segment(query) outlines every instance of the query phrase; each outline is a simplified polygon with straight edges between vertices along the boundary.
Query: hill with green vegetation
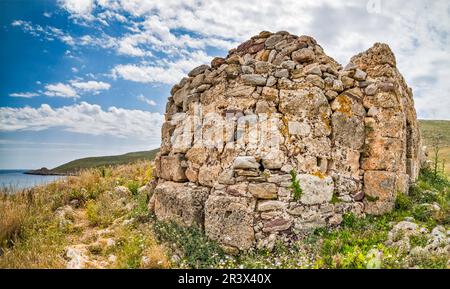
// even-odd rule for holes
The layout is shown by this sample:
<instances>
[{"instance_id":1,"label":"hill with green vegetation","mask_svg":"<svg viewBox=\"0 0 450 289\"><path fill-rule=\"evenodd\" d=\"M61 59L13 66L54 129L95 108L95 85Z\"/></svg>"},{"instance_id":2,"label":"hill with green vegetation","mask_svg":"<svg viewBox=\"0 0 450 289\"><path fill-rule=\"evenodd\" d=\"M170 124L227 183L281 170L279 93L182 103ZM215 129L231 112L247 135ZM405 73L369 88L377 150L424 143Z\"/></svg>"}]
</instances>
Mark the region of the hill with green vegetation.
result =
<instances>
[{"instance_id":1,"label":"hill with green vegetation","mask_svg":"<svg viewBox=\"0 0 450 289\"><path fill-rule=\"evenodd\" d=\"M435 139L438 138L440 145L439 153L440 169L444 165L444 170L447 175L450 175L450 121L432 120L420 120L419 122L424 142L428 149L429 157L431 160L433 153L433 144Z\"/></svg>"},{"instance_id":2,"label":"hill with green vegetation","mask_svg":"<svg viewBox=\"0 0 450 289\"><path fill-rule=\"evenodd\" d=\"M62 165L50 170L51 173L58 174L64 174L73 173L78 171L82 169L93 168L105 166L121 165L143 160L153 160L157 153L158 153L159 149L154 149L156 150L133 152L127 154L111 156L93 157L84 158L75 160Z\"/></svg>"}]
</instances>

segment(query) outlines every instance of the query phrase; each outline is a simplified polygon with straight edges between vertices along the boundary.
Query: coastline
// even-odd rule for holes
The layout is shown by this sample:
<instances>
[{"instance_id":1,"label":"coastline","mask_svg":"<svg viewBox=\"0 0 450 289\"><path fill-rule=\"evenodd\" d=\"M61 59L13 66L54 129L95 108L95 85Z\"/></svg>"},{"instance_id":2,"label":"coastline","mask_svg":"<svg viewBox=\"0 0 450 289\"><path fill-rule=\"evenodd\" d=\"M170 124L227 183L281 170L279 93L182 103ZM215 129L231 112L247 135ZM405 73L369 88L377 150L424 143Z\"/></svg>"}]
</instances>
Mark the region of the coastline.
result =
<instances>
[{"instance_id":1,"label":"coastline","mask_svg":"<svg viewBox=\"0 0 450 289\"><path fill-rule=\"evenodd\" d=\"M47 172L39 172L31 170L31 171L22 172L24 173L22 174L31 175L48 176L73 176L74 174L65 173Z\"/></svg>"},{"instance_id":2,"label":"coastline","mask_svg":"<svg viewBox=\"0 0 450 289\"><path fill-rule=\"evenodd\" d=\"M30 170L23 172L23 174L30 175L49 176L68 176L73 175L75 174L57 172L48 169L44 167L44 168L39 169L35 170Z\"/></svg>"}]
</instances>

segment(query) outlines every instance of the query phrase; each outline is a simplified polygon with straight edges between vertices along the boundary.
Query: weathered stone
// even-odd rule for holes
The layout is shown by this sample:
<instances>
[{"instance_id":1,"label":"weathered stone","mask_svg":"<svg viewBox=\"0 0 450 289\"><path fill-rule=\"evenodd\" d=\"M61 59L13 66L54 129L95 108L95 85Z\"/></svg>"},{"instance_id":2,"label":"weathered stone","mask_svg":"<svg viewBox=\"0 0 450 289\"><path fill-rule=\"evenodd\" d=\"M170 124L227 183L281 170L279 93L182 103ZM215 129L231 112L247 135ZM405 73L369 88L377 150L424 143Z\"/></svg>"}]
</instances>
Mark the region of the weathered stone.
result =
<instances>
[{"instance_id":1,"label":"weathered stone","mask_svg":"<svg viewBox=\"0 0 450 289\"><path fill-rule=\"evenodd\" d=\"M165 183L158 184L155 189L152 197L154 201L154 212L158 220L165 221L172 220L188 226L197 225L203 226L202 222L204 214L204 204L208 196L209 190L202 187L191 186L185 183L163 182Z\"/></svg>"},{"instance_id":2,"label":"weathered stone","mask_svg":"<svg viewBox=\"0 0 450 289\"><path fill-rule=\"evenodd\" d=\"M234 163L233 165L234 169L258 169L260 165L259 164L254 157L250 156L240 156L235 158Z\"/></svg>"},{"instance_id":3,"label":"weathered stone","mask_svg":"<svg viewBox=\"0 0 450 289\"><path fill-rule=\"evenodd\" d=\"M242 73L245 74L252 74L256 71L250 66L242 66L241 69L242 69Z\"/></svg>"},{"instance_id":4,"label":"weathered stone","mask_svg":"<svg viewBox=\"0 0 450 289\"><path fill-rule=\"evenodd\" d=\"M234 173L235 172L231 169L229 169L224 171L219 175L218 180L218 181L220 184L231 185L235 184Z\"/></svg>"},{"instance_id":5,"label":"weathered stone","mask_svg":"<svg viewBox=\"0 0 450 289\"><path fill-rule=\"evenodd\" d=\"M185 168L183 164L183 160L181 155L176 155L172 156L162 156L161 159L161 167L164 168L160 173L160 177L166 180L180 182L186 181L187 179L185 173Z\"/></svg>"},{"instance_id":6,"label":"weathered stone","mask_svg":"<svg viewBox=\"0 0 450 289\"><path fill-rule=\"evenodd\" d=\"M244 97L249 96L255 91L255 87L251 86L247 86L241 85L243 86L239 86L231 88L226 91L226 96L229 97Z\"/></svg>"},{"instance_id":7,"label":"weathered stone","mask_svg":"<svg viewBox=\"0 0 450 289\"><path fill-rule=\"evenodd\" d=\"M288 230L291 226L292 222L293 221L281 218L280 218L270 221L264 223L263 231L266 232L275 232L284 231Z\"/></svg>"},{"instance_id":8,"label":"weathered stone","mask_svg":"<svg viewBox=\"0 0 450 289\"><path fill-rule=\"evenodd\" d=\"M307 174L300 174L296 177L299 183L302 190L301 203L309 205L320 204L331 201L334 189L334 186L332 178L328 176L326 177L319 175L319 176Z\"/></svg>"},{"instance_id":9,"label":"weathered stone","mask_svg":"<svg viewBox=\"0 0 450 289\"><path fill-rule=\"evenodd\" d=\"M289 134L298 135L304 137L308 136L309 135L311 131L311 126L304 122L292 122L292 121L288 123L288 126Z\"/></svg>"},{"instance_id":10,"label":"weathered stone","mask_svg":"<svg viewBox=\"0 0 450 289\"><path fill-rule=\"evenodd\" d=\"M221 65L225 64L225 59L220 57L215 57L211 62L211 67L216 69L220 67Z\"/></svg>"},{"instance_id":11,"label":"weathered stone","mask_svg":"<svg viewBox=\"0 0 450 289\"><path fill-rule=\"evenodd\" d=\"M245 198L217 195L213 195L208 198L205 207L205 232L208 237L219 242L224 245L233 247L242 250L247 250L254 246L255 240L253 226L253 221L254 201L250 201Z\"/></svg>"},{"instance_id":12,"label":"weathered stone","mask_svg":"<svg viewBox=\"0 0 450 289\"><path fill-rule=\"evenodd\" d=\"M227 76L227 78L231 79L235 79L236 78L240 75L241 71L241 67L235 64L233 65L228 65L224 70Z\"/></svg>"},{"instance_id":13,"label":"weathered stone","mask_svg":"<svg viewBox=\"0 0 450 289\"><path fill-rule=\"evenodd\" d=\"M268 101L276 101L278 98L278 89L273 88L269 87L264 87L262 91L262 97Z\"/></svg>"},{"instance_id":14,"label":"weathered stone","mask_svg":"<svg viewBox=\"0 0 450 289\"><path fill-rule=\"evenodd\" d=\"M257 205L257 210L261 212L276 210L281 210L285 209L286 205L286 203L278 201L274 201L268 200L270 201L259 201Z\"/></svg>"},{"instance_id":15,"label":"weathered stone","mask_svg":"<svg viewBox=\"0 0 450 289\"><path fill-rule=\"evenodd\" d=\"M316 75L309 75L306 77L306 81L311 83L319 88L323 89L325 85L323 80L320 76Z\"/></svg>"},{"instance_id":16,"label":"weathered stone","mask_svg":"<svg viewBox=\"0 0 450 289\"><path fill-rule=\"evenodd\" d=\"M248 189L251 194L256 198L261 199L276 199L277 197L277 188L275 184L271 183L258 183L256 184L249 184Z\"/></svg>"},{"instance_id":17,"label":"weathered stone","mask_svg":"<svg viewBox=\"0 0 450 289\"><path fill-rule=\"evenodd\" d=\"M267 169L271 169L275 170L280 169L283 165L285 161L285 156L283 151L279 150L271 150L269 153L265 154L262 158L262 165Z\"/></svg>"},{"instance_id":18,"label":"weathered stone","mask_svg":"<svg viewBox=\"0 0 450 289\"><path fill-rule=\"evenodd\" d=\"M371 84L365 88L365 94L369 96L372 96L376 94L378 88L376 84Z\"/></svg>"},{"instance_id":19,"label":"weathered stone","mask_svg":"<svg viewBox=\"0 0 450 289\"><path fill-rule=\"evenodd\" d=\"M292 59L300 63L309 62L313 61L315 59L315 55L313 51L310 49L304 48L297 51L294 51L292 54Z\"/></svg>"},{"instance_id":20,"label":"weathered stone","mask_svg":"<svg viewBox=\"0 0 450 289\"><path fill-rule=\"evenodd\" d=\"M366 171L364 175L364 183L365 205L365 209L366 213L375 215L379 215L388 212L393 208L395 200L396 194L395 189L396 185L395 182L396 180L395 173L382 171Z\"/></svg>"},{"instance_id":21,"label":"weathered stone","mask_svg":"<svg viewBox=\"0 0 450 289\"><path fill-rule=\"evenodd\" d=\"M188 76L193 77L197 76L197 75L201 74L206 70L210 68L208 65L201 65L197 67L192 70L188 73Z\"/></svg>"},{"instance_id":22,"label":"weathered stone","mask_svg":"<svg viewBox=\"0 0 450 289\"><path fill-rule=\"evenodd\" d=\"M269 87L274 86L276 84L277 80L274 76L269 76L267 80L266 86Z\"/></svg>"},{"instance_id":23,"label":"weathered stone","mask_svg":"<svg viewBox=\"0 0 450 289\"><path fill-rule=\"evenodd\" d=\"M367 73L359 69L356 69L355 73L353 77L355 80L360 81L364 81L366 79L367 75Z\"/></svg>"},{"instance_id":24,"label":"weathered stone","mask_svg":"<svg viewBox=\"0 0 450 289\"><path fill-rule=\"evenodd\" d=\"M273 48L275 45L276 44L284 38L280 35L276 34L267 38L267 40L265 42L265 47L269 48Z\"/></svg>"},{"instance_id":25,"label":"weathered stone","mask_svg":"<svg viewBox=\"0 0 450 289\"><path fill-rule=\"evenodd\" d=\"M257 61L255 65L255 72L261 74L269 72L269 71L271 68L271 64L265 61Z\"/></svg>"},{"instance_id":26,"label":"weathered stone","mask_svg":"<svg viewBox=\"0 0 450 289\"><path fill-rule=\"evenodd\" d=\"M220 165L217 165L213 166L202 166L199 170L198 177L198 181L200 185L211 187L214 185L218 178L221 171L221 167Z\"/></svg>"},{"instance_id":27,"label":"weathered stone","mask_svg":"<svg viewBox=\"0 0 450 289\"><path fill-rule=\"evenodd\" d=\"M273 33L268 31L261 31L258 36L260 38L267 38L271 36L272 34L273 36Z\"/></svg>"},{"instance_id":28,"label":"weathered stone","mask_svg":"<svg viewBox=\"0 0 450 289\"><path fill-rule=\"evenodd\" d=\"M242 75L241 78L244 84L248 85L259 86L265 86L267 81L267 78L257 74L249 74L245 75Z\"/></svg>"},{"instance_id":29,"label":"weathered stone","mask_svg":"<svg viewBox=\"0 0 450 289\"><path fill-rule=\"evenodd\" d=\"M274 76L278 78L287 77L285 78L289 77L289 71L286 69L278 69L280 70L276 70Z\"/></svg>"},{"instance_id":30,"label":"weathered stone","mask_svg":"<svg viewBox=\"0 0 450 289\"><path fill-rule=\"evenodd\" d=\"M354 79L347 76L343 76L342 75L341 80L343 84L345 89L347 89L351 88L355 86L355 81Z\"/></svg>"},{"instance_id":31,"label":"weathered stone","mask_svg":"<svg viewBox=\"0 0 450 289\"><path fill-rule=\"evenodd\" d=\"M315 75L322 76L322 72L319 66L314 64L312 65L310 65L304 68L306 74L311 74Z\"/></svg>"}]
</instances>

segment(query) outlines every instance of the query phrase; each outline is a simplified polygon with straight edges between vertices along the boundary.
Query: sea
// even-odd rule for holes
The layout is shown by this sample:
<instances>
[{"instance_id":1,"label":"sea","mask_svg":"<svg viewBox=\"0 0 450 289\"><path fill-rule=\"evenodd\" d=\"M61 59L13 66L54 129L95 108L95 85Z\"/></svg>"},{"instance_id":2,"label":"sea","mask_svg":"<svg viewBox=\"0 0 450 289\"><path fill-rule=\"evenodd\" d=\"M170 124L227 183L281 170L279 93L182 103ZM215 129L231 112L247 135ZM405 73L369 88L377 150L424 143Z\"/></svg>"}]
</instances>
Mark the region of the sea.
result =
<instances>
[{"instance_id":1,"label":"sea","mask_svg":"<svg viewBox=\"0 0 450 289\"><path fill-rule=\"evenodd\" d=\"M26 170L0 170L0 190L4 192L14 192L23 189L28 188L39 185L47 184L54 181L65 177L63 176L53 176L31 175L25 174Z\"/></svg>"}]
</instances>

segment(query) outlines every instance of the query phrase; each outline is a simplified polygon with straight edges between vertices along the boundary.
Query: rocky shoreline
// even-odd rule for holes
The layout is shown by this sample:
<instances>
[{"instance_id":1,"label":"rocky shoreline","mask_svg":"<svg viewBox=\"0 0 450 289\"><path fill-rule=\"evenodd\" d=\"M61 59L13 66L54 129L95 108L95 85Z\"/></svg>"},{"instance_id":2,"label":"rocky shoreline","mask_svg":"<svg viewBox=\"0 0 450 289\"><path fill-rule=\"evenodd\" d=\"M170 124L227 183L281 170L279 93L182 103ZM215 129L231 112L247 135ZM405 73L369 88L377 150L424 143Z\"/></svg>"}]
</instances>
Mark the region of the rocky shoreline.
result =
<instances>
[{"instance_id":1,"label":"rocky shoreline","mask_svg":"<svg viewBox=\"0 0 450 289\"><path fill-rule=\"evenodd\" d=\"M65 176L72 175L74 174L66 173L61 173L55 172L44 167L43 168L35 170L31 170L24 172L24 174L31 175L52 176Z\"/></svg>"}]
</instances>

